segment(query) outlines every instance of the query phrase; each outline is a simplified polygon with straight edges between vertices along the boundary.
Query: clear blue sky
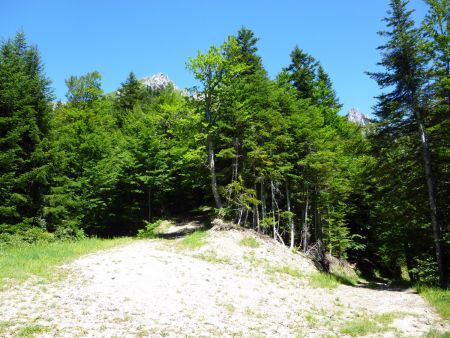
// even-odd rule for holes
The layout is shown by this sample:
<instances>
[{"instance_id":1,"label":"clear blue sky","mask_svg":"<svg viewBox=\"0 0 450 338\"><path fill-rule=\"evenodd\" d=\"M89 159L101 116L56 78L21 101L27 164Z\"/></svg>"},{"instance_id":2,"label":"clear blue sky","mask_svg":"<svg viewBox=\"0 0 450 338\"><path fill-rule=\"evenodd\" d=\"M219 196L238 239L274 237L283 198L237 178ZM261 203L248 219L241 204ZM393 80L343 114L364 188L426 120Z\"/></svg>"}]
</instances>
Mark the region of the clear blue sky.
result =
<instances>
[{"instance_id":1,"label":"clear blue sky","mask_svg":"<svg viewBox=\"0 0 450 338\"><path fill-rule=\"evenodd\" d=\"M180 87L189 87L195 84L193 77L184 67L189 56L195 56L197 50L205 50L212 44L220 44L229 34L235 34L242 25L254 30L259 40L259 52L269 73L272 78L289 63L289 54L296 44L320 61L330 76L345 113L351 106L369 114L379 90L374 82L363 72L376 69L379 54L376 48L384 41L375 33L385 27L382 21L388 7L388 0L206 0L38 0L1 0L0 38L13 37L21 28L26 34L30 43L38 45L44 63L47 76L52 80L56 97L63 100L66 90L64 80L71 75L81 75L93 70L99 71L103 77L103 89L107 92L113 91L124 81L130 71L134 71L139 78L163 71ZM421 19L427 9L422 0L411 0L410 7L416 9L416 18Z\"/></svg>"}]
</instances>

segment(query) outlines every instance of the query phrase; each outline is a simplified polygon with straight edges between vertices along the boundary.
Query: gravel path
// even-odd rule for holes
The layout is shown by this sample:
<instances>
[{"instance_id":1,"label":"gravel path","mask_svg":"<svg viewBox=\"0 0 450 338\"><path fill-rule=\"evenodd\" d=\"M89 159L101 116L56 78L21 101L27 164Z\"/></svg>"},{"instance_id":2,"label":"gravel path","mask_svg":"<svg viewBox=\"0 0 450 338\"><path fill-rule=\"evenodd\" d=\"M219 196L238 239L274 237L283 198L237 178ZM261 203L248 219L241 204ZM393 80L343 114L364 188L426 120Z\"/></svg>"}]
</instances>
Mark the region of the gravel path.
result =
<instances>
[{"instance_id":1,"label":"gravel path","mask_svg":"<svg viewBox=\"0 0 450 338\"><path fill-rule=\"evenodd\" d=\"M376 337L421 336L432 329L449 331L449 325L440 320L421 297L413 293L345 286L331 290L310 287L308 275L316 271L307 259L291 252L282 246L249 232L233 231L211 232L207 244L196 250L182 249L176 244L179 240L141 240L129 245L86 256L62 268L69 271L69 277L49 284L30 281L0 293L0 323L9 323L4 337L15 337L27 327L38 337L213 337L234 336L257 337L300 337L343 336L342 327L346 322L360 318L373 318L377 315L390 313L396 318L388 331L372 335ZM261 243L256 249L238 244L244 236L253 236ZM287 273L276 268L282 266L302 274Z\"/></svg>"}]
</instances>

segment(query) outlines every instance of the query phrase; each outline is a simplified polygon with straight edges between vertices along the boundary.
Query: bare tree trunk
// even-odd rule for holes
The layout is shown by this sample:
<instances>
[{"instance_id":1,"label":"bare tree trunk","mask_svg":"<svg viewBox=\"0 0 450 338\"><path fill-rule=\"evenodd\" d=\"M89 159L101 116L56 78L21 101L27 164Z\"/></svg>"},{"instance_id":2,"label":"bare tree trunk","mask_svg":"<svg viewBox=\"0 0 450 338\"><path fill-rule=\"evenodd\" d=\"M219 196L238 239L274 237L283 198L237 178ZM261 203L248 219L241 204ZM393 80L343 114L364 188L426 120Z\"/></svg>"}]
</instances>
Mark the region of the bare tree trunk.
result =
<instances>
[{"instance_id":1,"label":"bare tree trunk","mask_svg":"<svg viewBox=\"0 0 450 338\"><path fill-rule=\"evenodd\" d=\"M436 260L438 265L440 286L444 288L448 286L448 268L446 260L442 235L443 230L438 215L436 196L436 190L434 177L432 169L432 163L427 136L420 110L416 110L416 119L418 124L424 162L425 175L428 193L431 216L431 220L433 232L433 236L435 247Z\"/></svg>"},{"instance_id":2,"label":"bare tree trunk","mask_svg":"<svg viewBox=\"0 0 450 338\"><path fill-rule=\"evenodd\" d=\"M257 232L260 232L260 228L259 213L259 209L258 204L255 203L254 206L253 219L254 217L253 225L257 230ZM255 194L257 194L257 186L255 181L254 186Z\"/></svg>"},{"instance_id":3,"label":"bare tree trunk","mask_svg":"<svg viewBox=\"0 0 450 338\"><path fill-rule=\"evenodd\" d=\"M244 227L247 223L247 222L249 210L250 209L246 208L246 212L243 224L244 224Z\"/></svg>"},{"instance_id":4,"label":"bare tree trunk","mask_svg":"<svg viewBox=\"0 0 450 338\"><path fill-rule=\"evenodd\" d=\"M302 233L303 245L302 245L304 253L305 252L306 252L308 248L309 242L309 229L308 220L309 200L309 191L307 186L306 193L306 201L304 215L304 219Z\"/></svg>"},{"instance_id":5,"label":"bare tree trunk","mask_svg":"<svg viewBox=\"0 0 450 338\"><path fill-rule=\"evenodd\" d=\"M241 221L243 213L243 208L241 207L239 211L237 225L240 226Z\"/></svg>"},{"instance_id":6,"label":"bare tree trunk","mask_svg":"<svg viewBox=\"0 0 450 338\"><path fill-rule=\"evenodd\" d=\"M261 194L261 215L263 222L266 217L266 202L264 186L264 182L265 181L261 180L261 186L260 184Z\"/></svg>"},{"instance_id":7,"label":"bare tree trunk","mask_svg":"<svg viewBox=\"0 0 450 338\"><path fill-rule=\"evenodd\" d=\"M273 232L273 237L276 241L277 236L276 238L277 231L275 217L275 204L274 187L272 179L270 182L271 194L272 214Z\"/></svg>"},{"instance_id":8,"label":"bare tree trunk","mask_svg":"<svg viewBox=\"0 0 450 338\"><path fill-rule=\"evenodd\" d=\"M289 213L289 218L288 216L290 231L290 248L291 250L294 248L295 244L295 228L294 223L292 217L290 213L291 213L290 193L288 184L286 181L286 197L287 209Z\"/></svg>"},{"instance_id":9,"label":"bare tree trunk","mask_svg":"<svg viewBox=\"0 0 450 338\"><path fill-rule=\"evenodd\" d=\"M217 208L222 208L222 202L220 196L218 192L216 175L215 170L215 163L214 144L212 135L208 135L207 137L208 155L208 166L210 171L211 181L211 186L213 195L215 202Z\"/></svg>"},{"instance_id":10,"label":"bare tree trunk","mask_svg":"<svg viewBox=\"0 0 450 338\"><path fill-rule=\"evenodd\" d=\"M151 188L149 185L148 190L148 220L150 223L151 219Z\"/></svg>"}]
</instances>

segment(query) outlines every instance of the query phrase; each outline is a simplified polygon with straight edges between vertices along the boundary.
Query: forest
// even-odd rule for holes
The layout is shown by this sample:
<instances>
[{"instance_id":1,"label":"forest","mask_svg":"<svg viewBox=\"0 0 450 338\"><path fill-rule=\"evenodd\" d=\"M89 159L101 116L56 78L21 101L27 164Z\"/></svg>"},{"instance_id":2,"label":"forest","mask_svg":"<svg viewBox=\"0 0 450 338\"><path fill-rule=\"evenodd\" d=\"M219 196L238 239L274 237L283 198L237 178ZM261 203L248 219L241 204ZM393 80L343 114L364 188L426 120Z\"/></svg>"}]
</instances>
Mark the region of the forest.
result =
<instances>
[{"instance_id":1,"label":"forest","mask_svg":"<svg viewBox=\"0 0 450 338\"><path fill-rule=\"evenodd\" d=\"M298 46L293 47L289 62L274 78L270 78L258 53L257 34L245 26L222 42L186 60L186 67L197 81L197 87L182 91L172 85L156 89L146 86L132 71L114 93L103 93L101 74L96 71L67 78L66 101L56 102L37 47L29 44L23 32L0 42L0 245L12 245L18 241L30 242L76 240L87 236L110 237L136 235L139 230L150 228L156 220L194 213L207 213L270 236L294 250L329 254L354 262L364 275L445 287L449 286L450 146L450 2L446 0L426 0L428 12L422 22L414 22L407 0L391 0L384 31L379 33L385 41L379 48L379 64L367 73L381 87L371 122L365 127L348 121L340 112L342 108L329 76L318 60Z\"/></svg>"}]
</instances>

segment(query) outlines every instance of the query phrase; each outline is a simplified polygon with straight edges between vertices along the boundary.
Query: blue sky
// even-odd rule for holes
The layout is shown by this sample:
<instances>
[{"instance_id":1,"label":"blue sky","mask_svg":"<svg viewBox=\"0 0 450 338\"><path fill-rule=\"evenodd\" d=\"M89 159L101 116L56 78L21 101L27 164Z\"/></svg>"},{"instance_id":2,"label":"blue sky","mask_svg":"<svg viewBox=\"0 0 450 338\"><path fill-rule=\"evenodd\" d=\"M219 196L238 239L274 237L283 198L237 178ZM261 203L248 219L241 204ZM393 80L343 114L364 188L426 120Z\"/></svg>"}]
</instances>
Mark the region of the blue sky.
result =
<instances>
[{"instance_id":1,"label":"blue sky","mask_svg":"<svg viewBox=\"0 0 450 338\"><path fill-rule=\"evenodd\" d=\"M368 114L375 102L373 97L379 94L378 86L363 72L376 70L379 54L376 48L384 41L375 33L385 27L382 21L388 7L388 0L246 0L97 0L1 0L0 38L13 37L21 28L26 34L30 43L38 45L44 63L47 76L52 80L56 97L63 100L66 90L64 80L71 75L81 75L96 69L103 75L103 88L107 93L119 87L131 70L141 77L160 72L166 73L179 87L189 87L195 84L193 77L184 67L189 56L195 56L197 50L205 50L212 44L220 44L228 35L235 34L242 25L253 30L259 39L259 52L271 77L275 76L281 69L289 64L289 55L295 44L320 61L330 76L345 113L350 107L356 107ZM427 9L422 0L411 0L410 7L416 10L415 17L420 20Z\"/></svg>"}]
</instances>

